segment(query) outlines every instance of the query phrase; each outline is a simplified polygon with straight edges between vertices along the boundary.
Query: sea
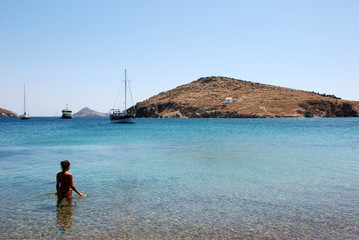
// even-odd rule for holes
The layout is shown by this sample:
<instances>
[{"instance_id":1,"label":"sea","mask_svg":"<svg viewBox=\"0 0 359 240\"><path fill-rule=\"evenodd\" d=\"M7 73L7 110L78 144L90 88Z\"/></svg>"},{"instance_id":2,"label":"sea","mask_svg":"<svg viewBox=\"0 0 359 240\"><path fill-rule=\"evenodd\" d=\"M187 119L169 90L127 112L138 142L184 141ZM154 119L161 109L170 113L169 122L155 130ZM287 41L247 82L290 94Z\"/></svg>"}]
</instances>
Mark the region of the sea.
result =
<instances>
[{"instance_id":1,"label":"sea","mask_svg":"<svg viewBox=\"0 0 359 240\"><path fill-rule=\"evenodd\" d=\"M135 124L113 124L106 118L80 118L68 119L33 117L27 121L11 118L0 118L0 239L359 239L359 118L263 119L136 119ZM56 207L56 174L61 171L60 162L64 160L70 160L74 184L79 191L88 195L82 198L74 192L72 205L65 202Z\"/></svg>"}]
</instances>

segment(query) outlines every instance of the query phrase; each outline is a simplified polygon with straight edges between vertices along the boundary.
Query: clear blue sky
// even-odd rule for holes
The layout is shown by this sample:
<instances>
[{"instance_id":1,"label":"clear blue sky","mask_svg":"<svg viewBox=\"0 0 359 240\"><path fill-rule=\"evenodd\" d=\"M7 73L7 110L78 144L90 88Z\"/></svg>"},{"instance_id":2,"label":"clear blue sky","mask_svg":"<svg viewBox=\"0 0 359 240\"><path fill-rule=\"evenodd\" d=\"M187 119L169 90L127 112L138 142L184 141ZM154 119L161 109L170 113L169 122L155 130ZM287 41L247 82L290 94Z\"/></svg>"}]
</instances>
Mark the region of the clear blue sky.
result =
<instances>
[{"instance_id":1,"label":"clear blue sky","mask_svg":"<svg viewBox=\"0 0 359 240\"><path fill-rule=\"evenodd\" d=\"M159 93L207 76L223 76L279 86L330 94L349 100L359 100L359 0L300 0L296 1L280 0L224 0L138 1L134 0L98 1L0 0L0 106L20 114L23 110L23 84L26 84L28 113L33 116L59 116L66 103L75 113L85 106L101 112L108 112L114 105L126 67L135 104Z\"/></svg>"}]
</instances>

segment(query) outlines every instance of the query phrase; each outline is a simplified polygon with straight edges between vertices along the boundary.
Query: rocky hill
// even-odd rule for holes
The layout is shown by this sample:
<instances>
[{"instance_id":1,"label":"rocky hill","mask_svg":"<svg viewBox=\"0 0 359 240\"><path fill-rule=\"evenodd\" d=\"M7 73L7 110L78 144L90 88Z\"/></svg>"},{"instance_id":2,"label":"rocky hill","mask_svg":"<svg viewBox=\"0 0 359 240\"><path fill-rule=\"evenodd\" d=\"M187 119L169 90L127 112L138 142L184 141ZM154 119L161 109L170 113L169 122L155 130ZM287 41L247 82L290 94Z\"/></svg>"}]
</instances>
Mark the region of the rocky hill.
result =
<instances>
[{"instance_id":1,"label":"rocky hill","mask_svg":"<svg viewBox=\"0 0 359 240\"><path fill-rule=\"evenodd\" d=\"M0 117L17 117L19 116L15 113L11 111L1 108L0 109Z\"/></svg>"},{"instance_id":2,"label":"rocky hill","mask_svg":"<svg viewBox=\"0 0 359 240\"><path fill-rule=\"evenodd\" d=\"M86 107L84 108L83 108L78 112L74 114L74 117L106 117L109 115L105 113L101 113L93 110L87 107Z\"/></svg>"},{"instance_id":3,"label":"rocky hill","mask_svg":"<svg viewBox=\"0 0 359 240\"><path fill-rule=\"evenodd\" d=\"M188 84L180 86L170 91L163 92L144 101L136 104L135 109L133 107L129 109L130 113L136 111L136 117L153 118L281 118L286 117L290 118L311 117L359 117L359 102L343 100L332 95L327 95L257 83L229 78L223 77L205 77ZM225 99L230 97L234 101L230 103L224 103Z\"/></svg>"}]
</instances>

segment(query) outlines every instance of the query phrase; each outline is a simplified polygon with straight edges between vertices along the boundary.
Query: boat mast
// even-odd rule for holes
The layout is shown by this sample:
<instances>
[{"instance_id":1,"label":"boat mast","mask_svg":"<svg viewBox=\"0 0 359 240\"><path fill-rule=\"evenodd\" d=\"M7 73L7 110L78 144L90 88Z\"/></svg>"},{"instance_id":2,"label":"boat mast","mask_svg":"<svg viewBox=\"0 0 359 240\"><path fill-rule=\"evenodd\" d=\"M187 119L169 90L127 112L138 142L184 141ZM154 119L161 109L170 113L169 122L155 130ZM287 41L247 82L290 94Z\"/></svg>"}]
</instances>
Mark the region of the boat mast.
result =
<instances>
[{"instance_id":1,"label":"boat mast","mask_svg":"<svg viewBox=\"0 0 359 240\"><path fill-rule=\"evenodd\" d=\"M126 112L127 108L126 106L127 102L126 103L127 99L127 71L125 68L125 107L124 112Z\"/></svg>"},{"instance_id":2,"label":"boat mast","mask_svg":"<svg viewBox=\"0 0 359 240\"><path fill-rule=\"evenodd\" d=\"M24 114L26 117L26 108L25 95L25 83L24 85Z\"/></svg>"}]
</instances>

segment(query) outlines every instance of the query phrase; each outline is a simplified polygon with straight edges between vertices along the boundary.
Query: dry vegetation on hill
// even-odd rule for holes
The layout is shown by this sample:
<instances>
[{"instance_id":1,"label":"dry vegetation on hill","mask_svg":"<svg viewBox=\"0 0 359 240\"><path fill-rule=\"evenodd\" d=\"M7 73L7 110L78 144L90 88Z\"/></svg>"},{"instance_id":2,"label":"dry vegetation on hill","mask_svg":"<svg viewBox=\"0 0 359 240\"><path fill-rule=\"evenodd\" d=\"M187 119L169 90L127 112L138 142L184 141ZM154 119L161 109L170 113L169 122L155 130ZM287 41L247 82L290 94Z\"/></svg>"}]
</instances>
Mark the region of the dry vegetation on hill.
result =
<instances>
[{"instance_id":1,"label":"dry vegetation on hill","mask_svg":"<svg viewBox=\"0 0 359 240\"><path fill-rule=\"evenodd\" d=\"M185 85L180 86L172 90L161 93L136 105L136 113L137 117L165 118L223 118L258 117L262 118L295 117L358 117L359 102L342 100L333 96L328 96L315 93L263 84L223 77L206 77ZM226 97L231 97L234 102L226 104L224 102ZM133 107L130 111L134 111Z\"/></svg>"}]
</instances>

